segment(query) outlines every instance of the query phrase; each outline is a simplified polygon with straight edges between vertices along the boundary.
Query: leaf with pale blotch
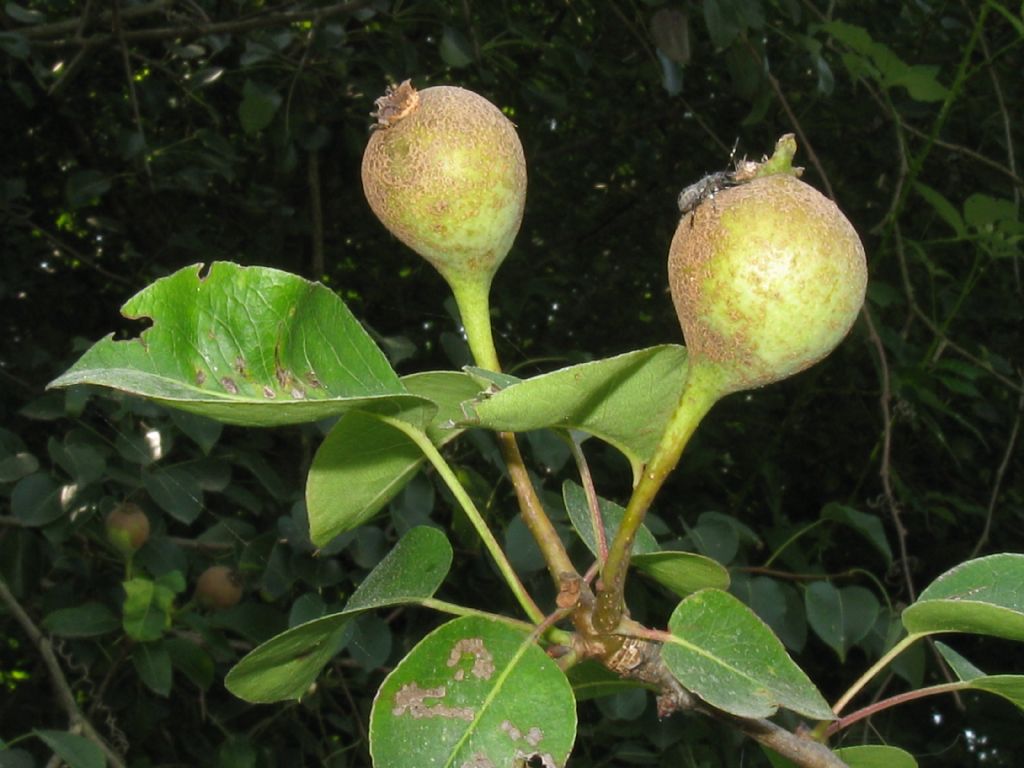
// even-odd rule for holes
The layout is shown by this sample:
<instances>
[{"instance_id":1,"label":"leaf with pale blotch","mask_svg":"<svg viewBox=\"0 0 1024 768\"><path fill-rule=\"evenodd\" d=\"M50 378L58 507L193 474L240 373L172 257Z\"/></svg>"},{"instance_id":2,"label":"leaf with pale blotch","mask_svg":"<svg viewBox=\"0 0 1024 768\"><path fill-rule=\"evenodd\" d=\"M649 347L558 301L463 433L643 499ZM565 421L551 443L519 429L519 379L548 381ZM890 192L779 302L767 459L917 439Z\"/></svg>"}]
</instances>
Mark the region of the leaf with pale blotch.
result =
<instances>
[{"instance_id":1,"label":"leaf with pale blotch","mask_svg":"<svg viewBox=\"0 0 1024 768\"><path fill-rule=\"evenodd\" d=\"M452 549L443 533L437 529L423 526L411 529L372 571L353 594L344 610L299 625L266 641L248 654L228 672L224 685L234 694L248 702L263 703L300 698L317 678L324 667L344 646L348 639L352 618L368 610L393 605L415 603L433 595L447 574L452 562Z\"/></svg>"},{"instance_id":2,"label":"leaf with pale blotch","mask_svg":"<svg viewBox=\"0 0 1024 768\"><path fill-rule=\"evenodd\" d=\"M595 436L619 449L631 463L636 481L643 466L651 457L670 417L679 403L686 372L686 350L678 345L663 345L569 367L517 382L466 406L466 425L505 431L524 432L547 428L576 429Z\"/></svg>"},{"instance_id":3,"label":"leaf with pale blotch","mask_svg":"<svg viewBox=\"0 0 1024 768\"><path fill-rule=\"evenodd\" d=\"M384 356L341 300L325 286L273 269L217 262L201 277L201 264L187 267L144 288L124 305L121 314L131 319L151 319L153 324L134 339L116 342L111 335L93 345L70 369L49 385L55 388L87 383L119 390L234 425L263 426L310 422L358 408L389 413L423 423L434 409L428 401L408 393Z\"/></svg>"},{"instance_id":4,"label":"leaf with pale blotch","mask_svg":"<svg viewBox=\"0 0 1024 768\"><path fill-rule=\"evenodd\" d=\"M951 569L939 577L921 593L916 602L904 610L901 620L910 634L927 634L943 632L961 632L988 635L1019 641L1024 640L1024 554L1007 553L993 555L965 562Z\"/></svg>"},{"instance_id":5,"label":"leaf with pale blotch","mask_svg":"<svg viewBox=\"0 0 1024 768\"><path fill-rule=\"evenodd\" d=\"M487 768L537 764L557 768L564 766L575 739L576 717L574 696L565 675L528 634L499 621L477 616L455 619L426 636L387 677L375 697L370 723L370 747L374 765L390 768L421 768L428 766Z\"/></svg>"},{"instance_id":6,"label":"leaf with pale blotch","mask_svg":"<svg viewBox=\"0 0 1024 768\"><path fill-rule=\"evenodd\" d=\"M681 601L671 616L668 626L672 636L663 646L662 656L671 671L685 687L713 706L740 717L756 718L769 717L782 707L815 719L830 720L835 718L827 703L805 674L787 654L781 642L754 613L735 597L723 591L708 588Z\"/></svg>"}]
</instances>

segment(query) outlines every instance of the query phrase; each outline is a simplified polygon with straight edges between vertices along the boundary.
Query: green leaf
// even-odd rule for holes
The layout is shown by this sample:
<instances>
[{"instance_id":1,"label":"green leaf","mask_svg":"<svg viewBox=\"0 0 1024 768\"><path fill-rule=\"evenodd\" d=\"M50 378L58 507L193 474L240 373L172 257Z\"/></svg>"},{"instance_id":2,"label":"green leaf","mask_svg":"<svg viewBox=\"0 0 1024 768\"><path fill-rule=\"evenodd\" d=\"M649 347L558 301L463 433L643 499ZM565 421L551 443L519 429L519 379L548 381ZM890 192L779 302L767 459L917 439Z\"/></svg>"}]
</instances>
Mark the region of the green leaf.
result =
<instances>
[{"instance_id":1,"label":"green leaf","mask_svg":"<svg viewBox=\"0 0 1024 768\"><path fill-rule=\"evenodd\" d=\"M387 504L417 472L424 460L422 452L402 431L367 414L357 411L345 415L332 429L316 453L307 478L306 498L311 540L318 546L324 546L336 536L363 524ZM473 378L465 374L450 372L430 372L406 377L403 381L410 393L431 400L438 408L426 429L428 436L438 446L444 445L463 431L453 425L452 420L461 414L460 404L478 394L480 387Z\"/></svg>"},{"instance_id":2,"label":"green leaf","mask_svg":"<svg viewBox=\"0 0 1024 768\"><path fill-rule=\"evenodd\" d=\"M208 455L220 438L223 431L223 424L208 418L178 410L172 410L169 415L174 424L198 445L204 454Z\"/></svg>"},{"instance_id":3,"label":"green leaf","mask_svg":"<svg viewBox=\"0 0 1024 768\"><path fill-rule=\"evenodd\" d=\"M42 526L52 522L63 516L65 511L62 501L66 486L59 486L48 473L38 472L22 478L15 486L10 496L10 507L13 514L23 525L33 527Z\"/></svg>"},{"instance_id":4,"label":"green leaf","mask_svg":"<svg viewBox=\"0 0 1024 768\"><path fill-rule=\"evenodd\" d=\"M950 665L957 677L966 684L964 688L992 693L1006 699L1019 708L1024 709L1024 676L1018 675L987 675L970 661L948 646L936 641L935 645L943 657Z\"/></svg>"},{"instance_id":5,"label":"green leaf","mask_svg":"<svg viewBox=\"0 0 1024 768\"><path fill-rule=\"evenodd\" d=\"M825 643L835 650L841 661L845 661L846 655L850 648L869 634L877 619L881 606L873 593L861 586L851 586L838 589L828 581L818 581L808 586L805 593L805 602L808 620L812 628Z\"/></svg>"},{"instance_id":6,"label":"green leaf","mask_svg":"<svg viewBox=\"0 0 1024 768\"><path fill-rule=\"evenodd\" d=\"M314 421L358 408L396 413L430 407L426 400L409 395L377 346L337 296L324 286L277 270L217 262L200 278L201 265L189 266L148 286L125 304L121 313L131 319L151 318L154 324L135 339L115 342L111 335L93 345L74 366L48 386L63 387L86 383L117 389L228 423L252 426L269 426Z\"/></svg>"},{"instance_id":7,"label":"green leaf","mask_svg":"<svg viewBox=\"0 0 1024 768\"><path fill-rule=\"evenodd\" d=\"M426 432L436 446L443 446L462 433L464 429L457 426L456 422L463 418L462 404L478 396L482 388L475 378L466 373L450 371L433 371L413 374L403 377L401 381L409 393L429 400L437 407L437 411L426 425Z\"/></svg>"},{"instance_id":8,"label":"green leaf","mask_svg":"<svg viewBox=\"0 0 1024 768\"><path fill-rule=\"evenodd\" d=\"M584 701L609 696L628 690L648 687L637 681L626 679L608 669L599 663L592 661L588 661L575 665L568 670L567 676L577 701Z\"/></svg>"},{"instance_id":9,"label":"green leaf","mask_svg":"<svg viewBox=\"0 0 1024 768\"><path fill-rule=\"evenodd\" d=\"M993 555L965 562L953 568L939 577L921 593L916 602L904 610L901 620L910 634L926 634L942 632L963 632L993 636L1020 641L1024 640L1024 555L1013 553Z\"/></svg>"},{"instance_id":10,"label":"green leaf","mask_svg":"<svg viewBox=\"0 0 1024 768\"><path fill-rule=\"evenodd\" d=\"M707 556L721 563L730 563L739 550L741 529L730 516L715 512L703 512L698 518L696 525L688 529L688 536L694 546Z\"/></svg>"},{"instance_id":11,"label":"green leaf","mask_svg":"<svg viewBox=\"0 0 1024 768\"><path fill-rule=\"evenodd\" d=\"M267 641L249 653L228 672L224 685L236 696L250 702L268 702L301 698L331 658L343 648L348 639L350 619L362 612L385 606L418 602L433 595L448 573L452 559L452 549L443 533L437 529L423 526L411 529L366 578L354 593L343 611L301 624Z\"/></svg>"},{"instance_id":12,"label":"green leaf","mask_svg":"<svg viewBox=\"0 0 1024 768\"><path fill-rule=\"evenodd\" d=\"M55 610L43 619L42 626L49 633L63 637L95 637L115 631L121 626L121 622L107 606L97 602L87 602L77 606Z\"/></svg>"},{"instance_id":13,"label":"green leaf","mask_svg":"<svg viewBox=\"0 0 1024 768\"><path fill-rule=\"evenodd\" d=\"M509 385L503 389L466 406L466 424L496 430L522 432L547 428L576 429L592 434L623 452L632 465L635 481L652 455L669 418L679 402L685 374L686 350L679 345L663 345L566 368Z\"/></svg>"},{"instance_id":14,"label":"green leaf","mask_svg":"<svg viewBox=\"0 0 1024 768\"><path fill-rule=\"evenodd\" d=\"M143 484L150 496L163 510L176 519L186 524L192 523L201 514L203 507L203 492L195 475L186 467L175 467L161 468L151 471L142 471Z\"/></svg>"},{"instance_id":15,"label":"green leaf","mask_svg":"<svg viewBox=\"0 0 1024 768\"><path fill-rule=\"evenodd\" d=\"M993 675L973 679L969 681L969 689L988 692L999 696L1009 701L1020 709L1024 709L1024 675Z\"/></svg>"},{"instance_id":16,"label":"green leaf","mask_svg":"<svg viewBox=\"0 0 1024 768\"><path fill-rule=\"evenodd\" d=\"M574 742L576 726L575 700L565 675L527 633L483 617L471 616L455 619L426 636L385 679L376 696L370 719L370 747L374 765L392 768L420 768L425 765L468 766L513 766L535 758L546 766L564 766Z\"/></svg>"},{"instance_id":17,"label":"green leaf","mask_svg":"<svg viewBox=\"0 0 1024 768\"><path fill-rule=\"evenodd\" d=\"M248 79L243 86L243 98L239 106L238 112L242 127L246 134L254 134L264 129L270 124L282 102L282 98L280 94L272 89L256 83Z\"/></svg>"},{"instance_id":18,"label":"green leaf","mask_svg":"<svg viewBox=\"0 0 1024 768\"><path fill-rule=\"evenodd\" d=\"M27 59L31 52L31 46L28 40L22 35L15 32L0 32L0 50L13 58L21 60ZM24 84L11 83L12 91L19 85L24 89Z\"/></svg>"},{"instance_id":19,"label":"green leaf","mask_svg":"<svg viewBox=\"0 0 1024 768\"><path fill-rule=\"evenodd\" d=\"M5 13L13 19L21 23L30 24L37 24L46 20L46 16L38 10L30 9L12 1L8 1L4 7Z\"/></svg>"},{"instance_id":20,"label":"green leaf","mask_svg":"<svg viewBox=\"0 0 1024 768\"><path fill-rule=\"evenodd\" d=\"M642 573L653 579L679 596L683 597L706 588L725 590L730 586L730 578L728 570L712 559L695 553L672 551L664 551L633 555L632 564Z\"/></svg>"},{"instance_id":21,"label":"green leaf","mask_svg":"<svg viewBox=\"0 0 1024 768\"><path fill-rule=\"evenodd\" d=\"M24 749L14 748L5 745L0 739L0 768L37 768L37 764L32 754Z\"/></svg>"},{"instance_id":22,"label":"green leaf","mask_svg":"<svg viewBox=\"0 0 1024 768\"><path fill-rule=\"evenodd\" d=\"M562 485L563 500L573 526L595 558L599 553L588 501L584 489L577 483L567 480ZM598 503L607 541L610 545L620 526L625 509L614 502L598 497ZM632 550L634 554L657 552L660 548L656 540L645 525L641 525L637 532Z\"/></svg>"},{"instance_id":23,"label":"green leaf","mask_svg":"<svg viewBox=\"0 0 1024 768\"><path fill-rule=\"evenodd\" d=\"M99 172L92 170L83 170L73 173L68 179L65 186L65 193L69 206L74 209L84 207L95 202L109 191L111 185L110 181Z\"/></svg>"},{"instance_id":24,"label":"green leaf","mask_svg":"<svg viewBox=\"0 0 1024 768\"><path fill-rule=\"evenodd\" d=\"M892 563L892 551L881 521L877 516L861 512L851 507L833 502L825 505L821 512L822 519L835 521L847 525L859 533L879 551L885 557L887 565Z\"/></svg>"},{"instance_id":25,"label":"green leaf","mask_svg":"<svg viewBox=\"0 0 1024 768\"><path fill-rule=\"evenodd\" d=\"M863 745L834 750L836 756L846 763L849 768L917 768L917 763L913 756L901 749L895 747L880 745Z\"/></svg>"},{"instance_id":26,"label":"green leaf","mask_svg":"<svg viewBox=\"0 0 1024 768\"><path fill-rule=\"evenodd\" d=\"M751 578L741 574L732 582L731 591L754 611L779 637L790 651L800 652L806 644L807 630L807 620L803 597L793 586L768 577L758 576Z\"/></svg>"},{"instance_id":27,"label":"green leaf","mask_svg":"<svg viewBox=\"0 0 1024 768\"><path fill-rule=\"evenodd\" d=\"M207 652L193 641L185 638L172 638L164 639L163 645L169 656L173 668L180 670L189 680L202 690L208 690L214 681L214 661Z\"/></svg>"},{"instance_id":28,"label":"green leaf","mask_svg":"<svg viewBox=\"0 0 1024 768\"><path fill-rule=\"evenodd\" d=\"M420 526L410 530L364 580L352 595L345 607L345 611L361 611L398 604L414 602L430 597L442 583L450 568L453 555L451 547L443 532L434 527Z\"/></svg>"},{"instance_id":29,"label":"green leaf","mask_svg":"<svg viewBox=\"0 0 1024 768\"><path fill-rule=\"evenodd\" d=\"M423 453L404 432L366 413L354 411L339 420L317 451L307 477L306 500L311 541L318 546L325 546L336 536L362 525L387 504L415 474L423 460Z\"/></svg>"},{"instance_id":30,"label":"green leaf","mask_svg":"<svg viewBox=\"0 0 1024 768\"><path fill-rule=\"evenodd\" d=\"M742 24L736 17L728 0L706 0L703 4L704 18L710 37L716 49L722 50L728 47L732 42L743 30Z\"/></svg>"},{"instance_id":31,"label":"green leaf","mask_svg":"<svg viewBox=\"0 0 1024 768\"><path fill-rule=\"evenodd\" d=\"M900 62L901 68L888 73L884 84L888 87L896 87L901 86L906 88L911 98L917 101L926 102L935 102L944 100L948 93L948 89L937 81L937 76L940 70L938 66L912 65L907 65Z\"/></svg>"},{"instance_id":32,"label":"green leaf","mask_svg":"<svg viewBox=\"0 0 1024 768\"><path fill-rule=\"evenodd\" d=\"M167 587L144 578L135 578L122 583L126 595L123 607L122 622L125 630L131 638L142 643L159 639L170 625L175 593Z\"/></svg>"},{"instance_id":33,"label":"green leaf","mask_svg":"<svg viewBox=\"0 0 1024 768\"><path fill-rule=\"evenodd\" d=\"M954 231L958 237L964 237L966 233L966 228L963 220L955 206L938 191L920 182L914 182L914 189Z\"/></svg>"},{"instance_id":34,"label":"green leaf","mask_svg":"<svg viewBox=\"0 0 1024 768\"><path fill-rule=\"evenodd\" d=\"M723 591L707 589L683 599L668 621L672 639L663 646L662 655L670 670L685 687L713 706L740 717L758 718L772 716L780 706L815 719L831 721L835 717L825 700L803 672L787 654L782 644L766 625L738 599Z\"/></svg>"},{"instance_id":35,"label":"green leaf","mask_svg":"<svg viewBox=\"0 0 1024 768\"><path fill-rule=\"evenodd\" d=\"M102 750L98 745L82 736L62 731L52 730L34 730L33 734L39 738L71 768L104 768L106 761Z\"/></svg>"},{"instance_id":36,"label":"green leaf","mask_svg":"<svg viewBox=\"0 0 1024 768\"><path fill-rule=\"evenodd\" d=\"M968 681L982 677L986 674L963 656L944 643L937 641L933 644L961 681Z\"/></svg>"},{"instance_id":37,"label":"green leaf","mask_svg":"<svg viewBox=\"0 0 1024 768\"><path fill-rule=\"evenodd\" d=\"M453 68L460 68L468 65L474 61L473 50L465 36L458 30L446 25L443 30L443 34L439 44L439 52L442 59L447 65Z\"/></svg>"},{"instance_id":38,"label":"green leaf","mask_svg":"<svg viewBox=\"0 0 1024 768\"><path fill-rule=\"evenodd\" d=\"M25 451L21 451L10 455L0 458L0 483L6 483L15 482L39 470L39 463L34 455Z\"/></svg>"},{"instance_id":39,"label":"green leaf","mask_svg":"<svg viewBox=\"0 0 1024 768\"><path fill-rule=\"evenodd\" d=\"M887 46L874 41L865 28L840 21L831 21L820 27L870 61L870 66L844 55L844 62L855 76L869 76L875 79L885 88L905 87L913 100L928 102L940 101L946 97L947 89L937 81L938 67L921 65L909 65Z\"/></svg>"},{"instance_id":40,"label":"green leaf","mask_svg":"<svg viewBox=\"0 0 1024 768\"><path fill-rule=\"evenodd\" d=\"M980 193L974 193L968 197L964 204L964 218L970 226L980 231L990 230L1002 222L1016 222L1018 217L1016 209L1012 200L994 197Z\"/></svg>"},{"instance_id":41,"label":"green leaf","mask_svg":"<svg viewBox=\"0 0 1024 768\"><path fill-rule=\"evenodd\" d=\"M155 693L163 697L169 696L171 690L173 675L171 657L162 642L144 642L136 645L132 648L131 658L133 665L142 683Z\"/></svg>"}]
</instances>

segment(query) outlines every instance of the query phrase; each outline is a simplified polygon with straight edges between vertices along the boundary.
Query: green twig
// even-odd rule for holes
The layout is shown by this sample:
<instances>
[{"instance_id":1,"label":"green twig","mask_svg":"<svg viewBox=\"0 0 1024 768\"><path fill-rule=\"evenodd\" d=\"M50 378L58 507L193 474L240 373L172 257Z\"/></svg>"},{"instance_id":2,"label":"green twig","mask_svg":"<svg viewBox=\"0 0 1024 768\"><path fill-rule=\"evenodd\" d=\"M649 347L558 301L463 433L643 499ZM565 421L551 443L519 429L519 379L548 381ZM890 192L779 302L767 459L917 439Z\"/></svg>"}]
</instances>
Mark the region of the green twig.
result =
<instances>
[{"instance_id":1,"label":"green twig","mask_svg":"<svg viewBox=\"0 0 1024 768\"><path fill-rule=\"evenodd\" d=\"M833 706L833 711L837 716L846 706L877 674L900 654L918 640L925 636L929 633L909 634L895 645L886 653L853 684Z\"/></svg>"},{"instance_id":2,"label":"green twig","mask_svg":"<svg viewBox=\"0 0 1024 768\"><path fill-rule=\"evenodd\" d=\"M569 435L570 449L577 466L581 483L585 493L598 552L598 560L602 565L608 557L608 549L607 534L601 512L599 502L591 473L580 443L574 435Z\"/></svg>"},{"instance_id":3,"label":"green twig","mask_svg":"<svg viewBox=\"0 0 1024 768\"><path fill-rule=\"evenodd\" d=\"M831 736L863 719L871 716L894 706L925 697L948 693L955 693L970 688L970 682L959 682L945 683L899 694L874 703L829 724L825 731L826 736Z\"/></svg>"},{"instance_id":4,"label":"green twig","mask_svg":"<svg viewBox=\"0 0 1024 768\"><path fill-rule=\"evenodd\" d=\"M535 624L543 621L544 615L528 593L507 558L502 548L486 524L481 514L449 465L425 433L416 427L399 419L378 415L381 421L401 431L417 445L451 491L498 566L499 570L528 616Z\"/></svg>"},{"instance_id":5,"label":"green twig","mask_svg":"<svg viewBox=\"0 0 1024 768\"><path fill-rule=\"evenodd\" d=\"M499 431L498 440L519 504L522 519L541 550L554 584L559 585L564 574L578 575L558 534L547 515L532 483L513 433ZM498 373L501 369L494 344L489 311L489 284L462 281L451 284L471 352L478 366Z\"/></svg>"},{"instance_id":6,"label":"green twig","mask_svg":"<svg viewBox=\"0 0 1024 768\"><path fill-rule=\"evenodd\" d=\"M82 711L53 649L51 642L42 632L10 591L4 581L0 578L0 602L14 618L39 652L49 675L60 705L68 717L71 732L80 734L98 746L114 768L126 768L123 759L103 738Z\"/></svg>"},{"instance_id":7,"label":"green twig","mask_svg":"<svg viewBox=\"0 0 1024 768\"><path fill-rule=\"evenodd\" d=\"M721 395L721 374L713 364L691 359L680 402L667 425L661 439L632 494L602 569L593 624L601 631L612 632L618 626L623 610L623 591L635 537L653 500L670 473L676 465L686 445L700 422Z\"/></svg>"}]
</instances>

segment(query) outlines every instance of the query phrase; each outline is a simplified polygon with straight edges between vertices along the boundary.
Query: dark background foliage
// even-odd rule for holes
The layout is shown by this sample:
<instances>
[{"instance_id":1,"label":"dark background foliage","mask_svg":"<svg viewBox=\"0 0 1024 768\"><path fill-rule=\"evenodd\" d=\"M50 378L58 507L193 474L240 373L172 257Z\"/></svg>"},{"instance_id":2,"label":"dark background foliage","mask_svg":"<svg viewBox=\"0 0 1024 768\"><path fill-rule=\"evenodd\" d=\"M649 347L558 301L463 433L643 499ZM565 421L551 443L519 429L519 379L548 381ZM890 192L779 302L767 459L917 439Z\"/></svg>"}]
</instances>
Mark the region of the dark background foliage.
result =
<instances>
[{"instance_id":1,"label":"dark background foliage","mask_svg":"<svg viewBox=\"0 0 1024 768\"><path fill-rule=\"evenodd\" d=\"M462 521L428 475L419 476L380 519L315 555L303 529L302 477L322 430L242 431L93 392L46 393L43 388L90 342L109 332L137 333L116 309L145 284L185 265L221 259L285 269L328 283L373 331L401 373L459 366L468 360L442 280L379 226L362 196L358 170L374 100L389 82L462 85L487 96L517 124L531 177L520 237L494 285L495 326L504 363L520 376L681 338L663 275L679 189L739 156L760 157L782 133L796 132L806 180L834 198L863 236L872 273L867 308L847 341L825 363L788 382L727 399L713 411L656 507L655 534L717 557L733 569L734 589L774 627L829 700L834 700L882 650L894 613L940 572L976 554L1024 550L1024 481L1018 448L1022 405L1021 122L1024 23L1018 11L997 2L836 3L790 0L310 3L42 0L6 4L0 34L3 120L0 387L0 574L29 617L55 636L57 659L88 718L135 765L368 765L365 717L382 676L439 618L412 610L361 619L348 648L301 703L272 707L246 706L222 689L223 672L260 639L341 603L402 530L428 518L452 529L458 576L443 588L447 598L494 608L505 594ZM581 728L571 765L756 765L765 760L750 744L699 719L658 722L649 699L622 696L580 706ZM923 766L1013 765L1022 748L1019 713L1003 701L968 697L963 701L930 699L882 715L845 735L846 742L888 741L917 753ZM31 729L67 729L67 716L51 692L49 672L8 609L0 611L0 733L2 766L44 765L48 753ZM163 632L167 663L146 664L122 623L124 566L102 538L102 516L125 498L145 508L155 532L132 566L136 575L186 577ZM470 489L485 502L523 572L539 569L484 435L471 435L450 450ZM833 618L806 598L811 584L870 592L843 663L819 626ZM212 561L236 566L247 594L234 610L210 614L189 601L195 576ZM1024 672L1024 660L1013 647L976 639L953 643L987 672ZM547 436L526 441L556 515L565 453ZM623 500L630 489L625 461L593 442L587 446L602 495ZM897 666L878 696L943 678L935 656L927 649ZM637 582L631 596L634 616L661 624L672 604L656 587ZM97 625L90 631L61 624L57 611L87 604Z\"/></svg>"}]
</instances>

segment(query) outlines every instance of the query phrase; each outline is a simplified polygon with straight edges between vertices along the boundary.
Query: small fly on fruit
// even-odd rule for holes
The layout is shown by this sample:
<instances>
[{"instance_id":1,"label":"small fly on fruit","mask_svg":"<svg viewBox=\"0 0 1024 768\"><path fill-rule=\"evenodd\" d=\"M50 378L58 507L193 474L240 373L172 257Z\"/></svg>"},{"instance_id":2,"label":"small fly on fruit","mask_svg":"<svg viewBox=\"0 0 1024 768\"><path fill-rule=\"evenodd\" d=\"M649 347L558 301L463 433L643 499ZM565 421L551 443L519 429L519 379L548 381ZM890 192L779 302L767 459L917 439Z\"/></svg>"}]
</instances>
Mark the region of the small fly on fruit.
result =
<instances>
[{"instance_id":1,"label":"small fly on fruit","mask_svg":"<svg viewBox=\"0 0 1024 768\"><path fill-rule=\"evenodd\" d=\"M718 172L706 175L698 181L684 188L680 193L677 200L678 207L682 215L695 211L704 201L713 201L715 194L723 189L739 185L751 180L761 164L744 159L739 161L735 160L736 143L734 143L730 156L730 161L733 165L732 170Z\"/></svg>"},{"instance_id":2,"label":"small fly on fruit","mask_svg":"<svg viewBox=\"0 0 1024 768\"><path fill-rule=\"evenodd\" d=\"M684 215L695 210L706 200L711 200L718 191L727 187L734 186L739 183L735 178L735 171L723 171L707 175L698 181L688 186L681 191L677 201L680 212Z\"/></svg>"}]
</instances>

